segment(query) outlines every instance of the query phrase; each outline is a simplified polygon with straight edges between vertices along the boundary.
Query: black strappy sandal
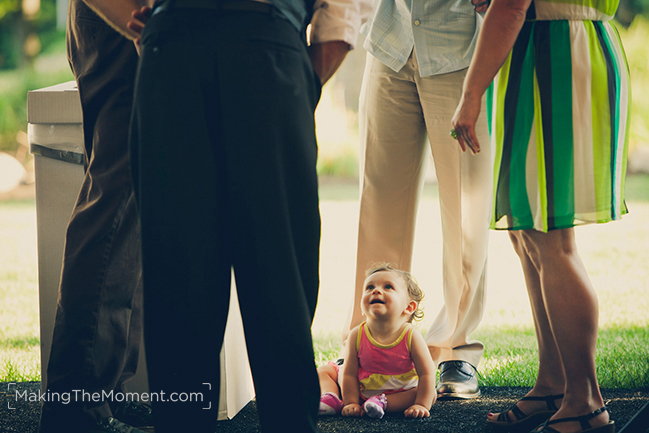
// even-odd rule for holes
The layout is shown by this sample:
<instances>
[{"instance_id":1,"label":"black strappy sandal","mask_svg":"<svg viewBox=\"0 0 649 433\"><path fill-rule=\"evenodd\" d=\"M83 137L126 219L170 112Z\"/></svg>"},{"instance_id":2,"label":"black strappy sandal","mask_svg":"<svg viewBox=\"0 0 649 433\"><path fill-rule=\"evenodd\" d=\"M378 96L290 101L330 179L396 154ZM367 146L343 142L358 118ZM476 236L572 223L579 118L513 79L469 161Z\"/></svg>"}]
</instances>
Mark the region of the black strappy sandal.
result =
<instances>
[{"instance_id":1,"label":"black strappy sandal","mask_svg":"<svg viewBox=\"0 0 649 433\"><path fill-rule=\"evenodd\" d=\"M585 415L574 417L569 417L552 420L548 420L530 433L561 433L549 426L555 424L574 421L578 421L582 429L580 433L615 433L615 426L614 421L610 421L606 424L595 428L591 427L589 421L593 418L608 410L606 406L603 407Z\"/></svg>"},{"instance_id":2,"label":"black strappy sandal","mask_svg":"<svg viewBox=\"0 0 649 433\"><path fill-rule=\"evenodd\" d=\"M487 421L488 425L501 429L506 429L512 432L528 432L535 427L547 420L559 410L554 401L563 398L563 394L558 395L542 396L527 396L523 397L518 401L545 401L547 408L546 410L538 411L528 415L518 408L518 402L513 405L507 410L500 413L495 421ZM508 414L510 410L516 419L512 420Z\"/></svg>"}]
</instances>

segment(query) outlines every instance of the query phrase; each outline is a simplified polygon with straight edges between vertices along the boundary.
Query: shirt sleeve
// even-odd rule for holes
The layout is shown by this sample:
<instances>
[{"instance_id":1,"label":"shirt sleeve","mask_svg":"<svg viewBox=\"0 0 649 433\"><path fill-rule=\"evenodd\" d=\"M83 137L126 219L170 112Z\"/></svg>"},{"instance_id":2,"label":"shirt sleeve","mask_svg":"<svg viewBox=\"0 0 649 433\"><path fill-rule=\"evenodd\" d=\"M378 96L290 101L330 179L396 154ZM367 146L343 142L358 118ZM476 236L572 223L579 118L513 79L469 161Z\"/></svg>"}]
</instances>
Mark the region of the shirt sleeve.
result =
<instances>
[{"instance_id":1,"label":"shirt sleeve","mask_svg":"<svg viewBox=\"0 0 649 433\"><path fill-rule=\"evenodd\" d=\"M332 41L343 41L349 44L352 49L356 45L361 24L367 20L372 10L372 4L371 0L316 0L314 6L314 13L311 21L310 32L310 39L311 43L320 43Z\"/></svg>"}]
</instances>

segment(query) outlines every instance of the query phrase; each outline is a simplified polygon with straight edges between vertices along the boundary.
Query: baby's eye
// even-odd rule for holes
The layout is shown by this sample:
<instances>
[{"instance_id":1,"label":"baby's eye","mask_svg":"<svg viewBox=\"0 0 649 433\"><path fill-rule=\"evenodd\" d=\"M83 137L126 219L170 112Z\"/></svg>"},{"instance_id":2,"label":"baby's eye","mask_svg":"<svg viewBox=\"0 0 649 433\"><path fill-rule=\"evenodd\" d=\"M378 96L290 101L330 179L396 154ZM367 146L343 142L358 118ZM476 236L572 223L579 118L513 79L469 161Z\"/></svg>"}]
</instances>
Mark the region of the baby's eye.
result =
<instances>
[{"instance_id":1,"label":"baby's eye","mask_svg":"<svg viewBox=\"0 0 649 433\"><path fill-rule=\"evenodd\" d=\"M385 284L385 289L393 289L393 286L389 284L387 284L386 286Z\"/></svg>"},{"instance_id":2,"label":"baby's eye","mask_svg":"<svg viewBox=\"0 0 649 433\"><path fill-rule=\"evenodd\" d=\"M372 290L376 287L373 285L368 285L366 288L367 291Z\"/></svg>"}]
</instances>

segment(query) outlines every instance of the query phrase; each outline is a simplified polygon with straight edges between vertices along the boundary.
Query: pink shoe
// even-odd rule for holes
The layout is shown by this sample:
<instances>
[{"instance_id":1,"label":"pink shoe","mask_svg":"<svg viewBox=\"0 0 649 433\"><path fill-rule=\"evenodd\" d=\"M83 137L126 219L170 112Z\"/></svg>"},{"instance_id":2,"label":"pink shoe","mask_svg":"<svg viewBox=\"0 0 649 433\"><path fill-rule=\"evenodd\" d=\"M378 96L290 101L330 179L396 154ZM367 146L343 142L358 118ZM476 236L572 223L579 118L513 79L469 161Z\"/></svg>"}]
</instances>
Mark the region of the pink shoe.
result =
<instances>
[{"instance_id":1,"label":"pink shoe","mask_svg":"<svg viewBox=\"0 0 649 433\"><path fill-rule=\"evenodd\" d=\"M330 392L326 392L321 395L319 410L319 416L328 415L334 415L339 414L342 410L343 406L343 402L334 394Z\"/></svg>"},{"instance_id":2,"label":"pink shoe","mask_svg":"<svg viewBox=\"0 0 649 433\"><path fill-rule=\"evenodd\" d=\"M363 408L365 412L369 417L381 419L384 415L387 407L387 399L384 394L379 395L370 397L364 404Z\"/></svg>"}]
</instances>

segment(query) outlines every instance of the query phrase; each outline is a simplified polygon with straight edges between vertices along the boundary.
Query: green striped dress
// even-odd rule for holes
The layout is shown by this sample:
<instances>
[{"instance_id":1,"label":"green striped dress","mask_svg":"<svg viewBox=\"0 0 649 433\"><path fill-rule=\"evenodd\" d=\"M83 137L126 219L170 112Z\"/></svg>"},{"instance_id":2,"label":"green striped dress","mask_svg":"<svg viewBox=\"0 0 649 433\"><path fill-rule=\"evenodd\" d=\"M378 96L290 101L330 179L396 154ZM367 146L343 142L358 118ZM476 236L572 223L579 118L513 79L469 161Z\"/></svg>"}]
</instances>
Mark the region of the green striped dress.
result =
<instances>
[{"instance_id":1,"label":"green striped dress","mask_svg":"<svg viewBox=\"0 0 649 433\"><path fill-rule=\"evenodd\" d=\"M628 67L619 35L609 21L614 15L620 0L561 0L543 1L533 0L524 25L512 51L487 92L490 135L494 158L494 209L491 226L495 229L534 229L545 232L586 223L601 223L619 219L628 211L623 197L627 157L630 100Z\"/></svg>"}]
</instances>

